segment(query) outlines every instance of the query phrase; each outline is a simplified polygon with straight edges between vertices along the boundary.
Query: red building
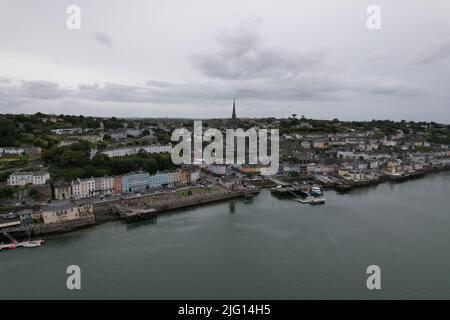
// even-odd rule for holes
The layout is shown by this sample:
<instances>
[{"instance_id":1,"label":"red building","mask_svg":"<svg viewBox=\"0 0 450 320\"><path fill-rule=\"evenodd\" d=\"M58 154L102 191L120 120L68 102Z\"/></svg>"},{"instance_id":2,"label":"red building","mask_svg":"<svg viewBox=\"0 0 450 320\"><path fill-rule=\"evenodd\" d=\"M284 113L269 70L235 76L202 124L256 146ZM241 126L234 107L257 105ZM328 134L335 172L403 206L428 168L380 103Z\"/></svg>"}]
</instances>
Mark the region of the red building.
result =
<instances>
[{"instance_id":1,"label":"red building","mask_svg":"<svg viewBox=\"0 0 450 320\"><path fill-rule=\"evenodd\" d=\"M114 194L121 194L122 192L122 176L118 176L114 177Z\"/></svg>"}]
</instances>

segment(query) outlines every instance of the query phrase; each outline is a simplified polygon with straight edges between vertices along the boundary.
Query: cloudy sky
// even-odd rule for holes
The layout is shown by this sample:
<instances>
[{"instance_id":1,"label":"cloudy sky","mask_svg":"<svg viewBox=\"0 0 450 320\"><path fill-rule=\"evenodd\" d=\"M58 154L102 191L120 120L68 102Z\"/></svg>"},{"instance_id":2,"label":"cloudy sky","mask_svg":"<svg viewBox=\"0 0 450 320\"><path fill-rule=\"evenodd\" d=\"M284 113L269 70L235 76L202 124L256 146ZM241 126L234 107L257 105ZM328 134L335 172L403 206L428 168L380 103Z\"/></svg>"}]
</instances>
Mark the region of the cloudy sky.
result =
<instances>
[{"instance_id":1,"label":"cloudy sky","mask_svg":"<svg viewBox=\"0 0 450 320\"><path fill-rule=\"evenodd\" d=\"M0 113L33 113L38 112L111 116L154 117L230 117L233 98L237 100L237 113L241 117L265 116L286 117L293 113L315 118L353 120L389 119L423 120L450 123L450 1L446 0L357 0L314 1L286 0L101 0L0 0ZM68 15L65 10L73 3L81 8L81 30L69 30L66 26ZM366 8L374 4L381 8L381 30L368 30Z\"/></svg>"}]
</instances>

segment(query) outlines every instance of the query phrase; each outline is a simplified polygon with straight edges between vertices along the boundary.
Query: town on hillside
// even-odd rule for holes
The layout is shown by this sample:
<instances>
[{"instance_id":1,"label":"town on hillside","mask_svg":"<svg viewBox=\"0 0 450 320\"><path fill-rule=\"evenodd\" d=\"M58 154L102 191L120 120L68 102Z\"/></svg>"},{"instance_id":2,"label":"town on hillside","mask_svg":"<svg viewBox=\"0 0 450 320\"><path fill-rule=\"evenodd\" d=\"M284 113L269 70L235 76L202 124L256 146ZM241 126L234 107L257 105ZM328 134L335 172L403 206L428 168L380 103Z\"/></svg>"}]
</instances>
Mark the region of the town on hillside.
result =
<instances>
[{"instance_id":1,"label":"town on hillside","mask_svg":"<svg viewBox=\"0 0 450 320\"><path fill-rule=\"evenodd\" d=\"M310 119L294 114L286 118L238 118L234 103L231 118L215 119L202 119L203 129L216 128L222 131L232 128L279 129L279 170L274 176L261 175L261 164L208 164L176 165L172 162L170 153L172 148L171 133L178 128L193 128L193 119L149 118L108 118L81 116L44 114L0 114L0 237L13 239L24 235L63 232L113 219L123 219L130 221L174 209L237 197L251 198L260 188L269 187L277 196L311 188L334 188L341 192L347 192L354 188L390 181L399 181L450 168L450 125L426 122L375 120L364 122Z\"/></svg>"}]
</instances>

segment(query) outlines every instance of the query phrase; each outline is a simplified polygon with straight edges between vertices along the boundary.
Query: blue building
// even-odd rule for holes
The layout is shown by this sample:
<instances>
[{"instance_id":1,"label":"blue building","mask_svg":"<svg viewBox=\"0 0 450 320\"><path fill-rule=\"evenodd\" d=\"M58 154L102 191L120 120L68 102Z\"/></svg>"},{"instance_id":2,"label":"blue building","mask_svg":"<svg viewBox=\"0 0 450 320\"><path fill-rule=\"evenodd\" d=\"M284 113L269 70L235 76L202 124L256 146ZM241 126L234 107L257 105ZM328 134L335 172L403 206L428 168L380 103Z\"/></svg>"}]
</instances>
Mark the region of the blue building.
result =
<instances>
[{"instance_id":1,"label":"blue building","mask_svg":"<svg viewBox=\"0 0 450 320\"><path fill-rule=\"evenodd\" d=\"M161 186L167 186L169 183L169 173L165 172L158 172L157 174L160 176Z\"/></svg>"},{"instance_id":2,"label":"blue building","mask_svg":"<svg viewBox=\"0 0 450 320\"><path fill-rule=\"evenodd\" d=\"M148 172L132 172L127 174L122 177L122 191L123 193L132 192L141 192L146 190L150 188L151 186L151 181L150 176Z\"/></svg>"},{"instance_id":3,"label":"blue building","mask_svg":"<svg viewBox=\"0 0 450 320\"><path fill-rule=\"evenodd\" d=\"M153 188L158 188L163 186L167 186L169 183L169 174L166 172L157 172L157 173L151 176L150 177L150 187Z\"/></svg>"}]
</instances>

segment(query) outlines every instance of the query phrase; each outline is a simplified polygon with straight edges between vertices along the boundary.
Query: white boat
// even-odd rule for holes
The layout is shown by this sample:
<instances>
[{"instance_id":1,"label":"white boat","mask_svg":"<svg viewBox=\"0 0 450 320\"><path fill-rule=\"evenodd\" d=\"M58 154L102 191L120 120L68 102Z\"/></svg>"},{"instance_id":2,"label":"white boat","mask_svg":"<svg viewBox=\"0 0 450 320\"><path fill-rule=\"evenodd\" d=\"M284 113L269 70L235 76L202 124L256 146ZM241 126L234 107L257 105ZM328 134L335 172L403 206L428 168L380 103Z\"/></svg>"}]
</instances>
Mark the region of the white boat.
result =
<instances>
[{"instance_id":1,"label":"white boat","mask_svg":"<svg viewBox=\"0 0 450 320\"><path fill-rule=\"evenodd\" d=\"M44 240L33 240L31 241L26 241L21 243L21 246L27 248L32 248L41 246L44 242Z\"/></svg>"},{"instance_id":2,"label":"white boat","mask_svg":"<svg viewBox=\"0 0 450 320\"><path fill-rule=\"evenodd\" d=\"M321 196L323 193L320 187L318 186L313 186L310 191L310 193L314 196Z\"/></svg>"},{"instance_id":3,"label":"white boat","mask_svg":"<svg viewBox=\"0 0 450 320\"><path fill-rule=\"evenodd\" d=\"M310 197L302 198L297 199L297 202L299 202L303 204L312 204L310 205L324 204L326 200L325 198L321 197L320 198L309 196Z\"/></svg>"},{"instance_id":4,"label":"white boat","mask_svg":"<svg viewBox=\"0 0 450 320\"><path fill-rule=\"evenodd\" d=\"M319 198L313 198L309 203L309 204L314 205L320 204L324 204L326 200L324 199L326 198L321 197Z\"/></svg>"},{"instance_id":5,"label":"white boat","mask_svg":"<svg viewBox=\"0 0 450 320\"><path fill-rule=\"evenodd\" d=\"M14 242L7 244L0 244L0 250L5 249L15 249L19 247L29 248L33 248L41 246L43 243L44 245L44 240L30 240L28 241L18 242Z\"/></svg>"}]
</instances>

